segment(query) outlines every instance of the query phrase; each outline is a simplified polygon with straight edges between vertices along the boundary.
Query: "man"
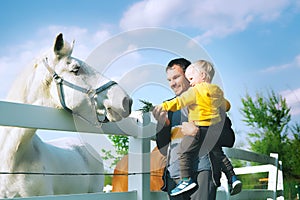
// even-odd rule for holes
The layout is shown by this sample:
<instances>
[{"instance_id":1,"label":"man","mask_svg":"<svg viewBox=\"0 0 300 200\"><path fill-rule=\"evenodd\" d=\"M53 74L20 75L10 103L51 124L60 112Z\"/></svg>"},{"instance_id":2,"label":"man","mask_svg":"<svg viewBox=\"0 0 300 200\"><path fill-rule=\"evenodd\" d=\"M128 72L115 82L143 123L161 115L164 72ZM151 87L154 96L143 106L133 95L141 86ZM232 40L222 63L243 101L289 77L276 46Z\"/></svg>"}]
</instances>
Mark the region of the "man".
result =
<instances>
[{"instance_id":1,"label":"man","mask_svg":"<svg viewBox=\"0 0 300 200\"><path fill-rule=\"evenodd\" d=\"M159 108L155 108L152 112L153 116L158 121L157 127L156 142L159 149L162 154L167 156L167 164L164 179L165 184L162 190L168 192L170 200L185 200L189 199L194 200L215 200L217 187L220 186L221 169L214 160L213 154L207 154L202 157L198 158L197 166L194 167L193 179L197 181L197 186L191 190L176 196L170 196L171 190L176 187L180 179L180 170L178 156L177 154L183 134L186 135L195 135L198 131L197 127L187 122L187 110L183 109L175 112L166 112ZM170 61L166 69L167 78L171 89L172 89L177 97L179 95L188 89L190 85L188 80L185 77L185 69L192 63L184 58L179 58ZM183 125L181 129L177 126Z\"/></svg>"}]
</instances>

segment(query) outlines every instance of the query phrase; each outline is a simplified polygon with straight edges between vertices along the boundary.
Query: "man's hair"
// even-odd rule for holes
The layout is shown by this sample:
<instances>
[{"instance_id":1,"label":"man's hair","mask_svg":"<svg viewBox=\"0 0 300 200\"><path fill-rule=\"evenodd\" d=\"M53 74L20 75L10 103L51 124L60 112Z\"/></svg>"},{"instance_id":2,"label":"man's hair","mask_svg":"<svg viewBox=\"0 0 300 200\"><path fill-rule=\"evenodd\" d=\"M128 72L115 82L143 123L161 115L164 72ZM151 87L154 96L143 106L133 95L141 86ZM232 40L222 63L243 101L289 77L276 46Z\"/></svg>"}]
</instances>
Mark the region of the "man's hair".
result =
<instances>
[{"instance_id":1,"label":"man's hair","mask_svg":"<svg viewBox=\"0 0 300 200\"><path fill-rule=\"evenodd\" d=\"M192 63L190 67L192 67L198 71L199 72L204 71L206 73L207 77L207 78L209 82L212 81L213 77L214 77L215 71L213 64L211 62L204 60L199 60L197 61L193 63Z\"/></svg>"},{"instance_id":2,"label":"man's hair","mask_svg":"<svg viewBox=\"0 0 300 200\"><path fill-rule=\"evenodd\" d=\"M178 59L174 59L169 62L166 68L166 72L169 68L170 69L175 65L181 66L180 67L183 69L184 73L186 69L191 63L190 61L184 58L176 58Z\"/></svg>"}]
</instances>

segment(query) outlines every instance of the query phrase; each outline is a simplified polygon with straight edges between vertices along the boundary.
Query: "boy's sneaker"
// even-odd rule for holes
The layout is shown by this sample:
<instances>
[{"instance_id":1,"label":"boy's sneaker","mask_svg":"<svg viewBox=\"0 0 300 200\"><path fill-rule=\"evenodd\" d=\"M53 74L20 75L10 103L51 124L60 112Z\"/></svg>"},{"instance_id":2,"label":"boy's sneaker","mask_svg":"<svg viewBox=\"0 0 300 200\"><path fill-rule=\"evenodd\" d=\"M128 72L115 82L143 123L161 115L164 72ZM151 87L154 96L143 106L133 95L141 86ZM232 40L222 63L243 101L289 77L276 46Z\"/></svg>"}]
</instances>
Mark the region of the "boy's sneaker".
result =
<instances>
[{"instance_id":1,"label":"boy's sneaker","mask_svg":"<svg viewBox=\"0 0 300 200\"><path fill-rule=\"evenodd\" d=\"M229 184L229 189L230 195L235 195L241 192L242 188L242 182L239 180L238 180L236 176L232 176L231 180L231 184Z\"/></svg>"},{"instance_id":2,"label":"boy's sneaker","mask_svg":"<svg viewBox=\"0 0 300 200\"><path fill-rule=\"evenodd\" d=\"M186 180L181 180L173 190L171 191L170 196L175 196L182 193L190 190L196 186L197 184L190 178Z\"/></svg>"}]
</instances>

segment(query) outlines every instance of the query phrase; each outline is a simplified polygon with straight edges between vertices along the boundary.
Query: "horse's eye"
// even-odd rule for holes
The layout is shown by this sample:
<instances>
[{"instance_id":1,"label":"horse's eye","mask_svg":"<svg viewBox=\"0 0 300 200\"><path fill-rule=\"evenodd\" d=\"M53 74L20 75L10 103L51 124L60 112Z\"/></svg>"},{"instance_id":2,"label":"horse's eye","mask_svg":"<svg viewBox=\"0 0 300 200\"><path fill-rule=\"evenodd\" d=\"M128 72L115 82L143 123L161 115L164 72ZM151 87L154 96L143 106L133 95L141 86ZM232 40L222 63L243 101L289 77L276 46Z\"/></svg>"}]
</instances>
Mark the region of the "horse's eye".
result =
<instances>
[{"instance_id":1,"label":"horse's eye","mask_svg":"<svg viewBox=\"0 0 300 200\"><path fill-rule=\"evenodd\" d=\"M78 65L74 65L70 71L74 73L76 75L78 75L79 69L80 71L80 66Z\"/></svg>"}]
</instances>

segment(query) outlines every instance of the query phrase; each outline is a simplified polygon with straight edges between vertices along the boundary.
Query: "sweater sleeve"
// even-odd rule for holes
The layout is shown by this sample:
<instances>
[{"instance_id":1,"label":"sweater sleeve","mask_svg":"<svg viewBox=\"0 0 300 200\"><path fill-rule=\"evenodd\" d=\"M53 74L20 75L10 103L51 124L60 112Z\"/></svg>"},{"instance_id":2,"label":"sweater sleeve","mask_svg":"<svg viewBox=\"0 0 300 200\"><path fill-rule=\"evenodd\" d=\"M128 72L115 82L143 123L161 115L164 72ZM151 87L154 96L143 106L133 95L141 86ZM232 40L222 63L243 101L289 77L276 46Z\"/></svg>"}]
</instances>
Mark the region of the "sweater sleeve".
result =
<instances>
[{"instance_id":1,"label":"sweater sleeve","mask_svg":"<svg viewBox=\"0 0 300 200\"><path fill-rule=\"evenodd\" d=\"M163 102L161 105L164 110L168 111L172 111L174 112L192 104L196 103L196 91L194 87L192 87L190 88L179 96L171 100Z\"/></svg>"}]
</instances>

